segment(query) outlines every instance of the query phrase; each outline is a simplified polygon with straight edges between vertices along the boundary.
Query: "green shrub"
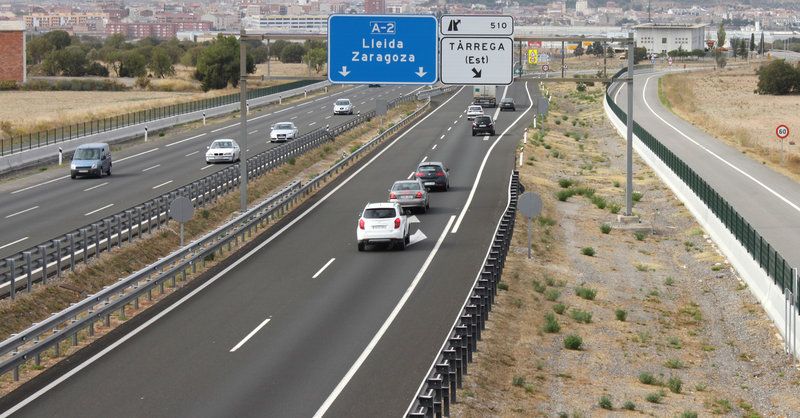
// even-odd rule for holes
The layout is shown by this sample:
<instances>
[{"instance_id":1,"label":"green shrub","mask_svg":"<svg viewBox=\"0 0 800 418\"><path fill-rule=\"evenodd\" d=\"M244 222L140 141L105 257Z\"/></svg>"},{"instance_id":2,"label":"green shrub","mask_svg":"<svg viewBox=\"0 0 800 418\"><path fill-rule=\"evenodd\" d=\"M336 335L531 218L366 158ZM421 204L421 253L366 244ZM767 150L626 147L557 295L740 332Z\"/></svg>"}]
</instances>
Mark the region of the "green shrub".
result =
<instances>
[{"instance_id":1,"label":"green shrub","mask_svg":"<svg viewBox=\"0 0 800 418\"><path fill-rule=\"evenodd\" d=\"M539 216L538 220L541 226L553 226L557 223L556 222L555 220L546 216Z\"/></svg>"},{"instance_id":2,"label":"green shrub","mask_svg":"<svg viewBox=\"0 0 800 418\"><path fill-rule=\"evenodd\" d=\"M562 315L565 311L566 309L566 305L565 305L561 303L554 305L553 308L554 312L560 315Z\"/></svg>"},{"instance_id":3,"label":"green shrub","mask_svg":"<svg viewBox=\"0 0 800 418\"><path fill-rule=\"evenodd\" d=\"M618 188L620 187L620 182L618 181L613 181L613 187Z\"/></svg>"},{"instance_id":4,"label":"green shrub","mask_svg":"<svg viewBox=\"0 0 800 418\"><path fill-rule=\"evenodd\" d=\"M617 309L615 312L616 319L623 322L626 321L627 313L626 311L621 309Z\"/></svg>"},{"instance_id":5,"label":"green shrub","mask_svg":"<svg viewBox=\"0 0 800 418\"><path fill-rule=\"evenodd\" d=\"M580 350L583 342L581 337L574 334L572 334L565 337L564 342L564 347L571 350Z\"/></svg>"},{"instance_id":6,"label":"green shrub","mask_svg":"<svg viewBox=\"0 0 800 418\"><path fill-rule=\"evenodd\" d=\"M581 249L581 253L584 255L591 257L593 257L595 254L595 250L591 247L585 247Z\"/></svg>"},{"instance_id":7,"label":"green shrub","mask_svg":"<svg viewBox=\"0 0 800 418\"><path fill-rule=\"evenodd\" d=\"M657 404L661 402L662 398L662 397L661 393L655 392L647 395L646 394L645 400L649 402Z\"/></svg>"},{"instance_id":8,"label":"green shrub","mask_svg":"<svg viewBox=\"0 0 800 418\"><path fill-rule=\"evenodd\" d=\"M545 292L545 299L552 302L557 300L560 296L560 292L558 290L554 289L550 289Z\"/></svg>"},{"instance_id":9,"label":"green shrub","mask_svg":"<svg viewBox=\"0 0 800 418\"><path fill-rule=\"evenodd\" d=\"M572 189L567 189L563 190L559 190L556 194L557 199L560 201L566 201L571 197L575 195L575 191Z\"/></svg>"},{"instance_id":10,"label":"green shrub","mask_svg":"<svg viewBox=\"0 0 800 418\"><path fill-rule=\"evenodd\" d=\"M665 285L668 286L672 286L674 283L674 278L670 276L668 276L665 280Z\"/></svg>"},{"instance_id":11,"label":"green shrub","mask_svg":"<svg viewBox=\"0 0 800 418\"><path fill-rule=\"evenodd\" d=\"M499 282L497 286L499 290L502 290L507 291L509 288L508 284L504 282Z\"/></svg>"},{"instance_id":12,"label":"green shrub","mask_svg":"<svg viewBox=\"0 0 800 418\"><path fill-rule=\"evenodd\" d=\"M604 395L600 399L598 404L602 409L611 410L613 409L612 401L609 397Z\"/></svg>"},{"instance_id":13,"label":"green shrub","mask_svg":"<svg viewBox=\"0 0 800 418\"><path fill-rule=\"evenodd\" d=\"M636 232L634 232L634 238L638 241L643 241L645 237L645 236L644 232L638 231Z\"/></svg>"},{"instance_id":14,"label":"green shrub","mask_svg":"<svg viewBox=\"0 0 800 418\"><path fill-rule=\"evenodd\" d=\"M544 332L549 333L556 333L560 332L560 326L557 321L555 317L552 313L547 313L545 316Z\"/></svg>"},{"instance_id":15,"label":"green shrub","mask_svg":"<svg viewBox=\"0 0 800 418\"><path fill-rule=\"evenodd\" d=\"M581 196L583 196L591 199L594 195L595 194L595 190L593 188L589 188L584 186L585 187L581 187L575 188L575 193Z\"/></svg>"},{"instance_id":16,"label":"green shrub","mask_svg":"<svg viewBox=\"0 0 800 418\"><path fill-rule=\"evenodd\" d=\"M680 378L676 377L672 377L667 381L667 386L670 390L672 392L677 394L681 393L682 385L682 381Z\"/></svg>"},{"instance_id":17,"label":"green shrub","mask_svg":"<svg viewBox=\"0 0 800 418\"><path fill-rule=\"evenodd\" d=\"M635 202L639 202L643 196L644 195L640 192L633 192L631 196L632 200Z\"/></svg>"},{"instance_id":18,"label":"green shrub","mask_svg":"<svg viewBox=\"0 0 800 418\"><path fill-rule=\"evenodd\" d=\"M587 323L587 324L592 322L592 313L576 309L574 309L570 312L570 316L575 320L580 323Z\"/></svg>"},{"instance_id":19,"label":"green shrub","mask_svg":"<svg viewBox=\"0 0 800 418\"><path fill-rule=\"evenodd\" d=\"M534 290L538 293L544 293L546 289L546 286L542 285L538 280L533 280L532 283Z\"/></svg>"},{"instance_id":20,"label":"green shrub","mask_svg":"<svg viewBox=\"0 0 800 418\"><path fill-rule=\"evenodd\" d=\"M636 407L634 403L630 401L626 401L623 406L623 409L631 411L633 411L637 408Z\"/></svg>"},{"instance_id":21,"label":"green shrub","mask_svg":"<svg viewBox=\"0 0 800 418\"><path fill-rule=\"evenodd\" d=\"M605 199L605 198L598 196L592 196L591 199L592 203L598 208L602 210L606 208L607 207L607 203Z\"/></svg>"},{"instance_id":22,"label":"green shrub","mask_svg":"<svg viewBox=\"0 0 800 418\"><path fill-rule=\"evenodd\" d=\"M525 383L525 378L521 376L514 376L512 380L512 385L518 387L523 387Z\"/></svg>"},{"instance_id":23,"label":"green shrub","mask_svg":"<svg viewBox=\"0 0 800 418\"><path fill-rule=\"evenodd\" d=\"M672 358L674 359L670 359L665 362L664 366L671 369L681 369L685 367L683 363L680 359L676 359Z\"/></svg>"},{"instance_id":24,"label":"green shrub","mask_svg":"<svg viewBox=\"0 0 800 418\"><path fill-rule=\"evenodd\" d=\"M556 125L560 125L561 124L561 120L556 119L555 122Z\"/></svg>"},{"instance_id":25,"label":"green shrub","mask_svg":"<svg viewBox=\"0 0 800 418\"><path fill-rule=\"evenodd\" d=\"M654 377L652 373L646 372L641 372L638 377L640 382L647 385L660 385L660 384L656 378Z\"/></svg>"},{"instance_id":26,"label":"green shrub","mask_svg":"<svg viewBox=\"0 0 800 418\"><path fill-rule=\"evenodd\" d=\"M288 159L287 163L290 165L294 165L296 164L296 160L295 157L292 157Z\"/></svg>"},{"instance_id":27,"label":"green shrub","mask_svg":"<svg viewBox=\"0 0 800 418\"><path fill-rule=\"evenodd\" d=\"M680 418L697 418L698 416L699 415L695 412L691 411L684 411L680 416Z\"/></svg>"},{"instance_id":28,"label":"green shrub","mask_svg":"<svg viewBox=\"0 0 800 418\"><path fill-rule=\"evenodd\" d=\"M609 205L608 206L610 213L614 214L618 214L620 212L621 208L621 207L619 204L613 203Z\"/></svg>"},{"instance_id":29,"label":"green shrub","mask_svg":"<svg viewBox=\"0 0 800 418\"><path fill-rule=\"evenodd\" d=\"M559 179L558 183L561 188L568 188L575 184L573 180L571 179L565 178L561 178L563 179Z\"/></svg>"},{"instance_id":30,"label":"green shrub","mask_svg":"<svg viewBox=\"0 0 800 418\"><path fill-rule=\"evenodd\" d=\"M204 208L201 212L201 216L203 219L207 219L210 217L210 213L209 210L205 209Z\"/></svg>"},{"instance_id":31,"label":"green shrub","mask_svg":"<svg viewBox=\"0 0 800 418\"><path fill-rule=\"evenodd\" d=\"M594 300L596 296L597 292L596 289L588 288L580 286L575 289L575 291L576 295L584 299L589 300Z\"/></svg>"}]
</instances>

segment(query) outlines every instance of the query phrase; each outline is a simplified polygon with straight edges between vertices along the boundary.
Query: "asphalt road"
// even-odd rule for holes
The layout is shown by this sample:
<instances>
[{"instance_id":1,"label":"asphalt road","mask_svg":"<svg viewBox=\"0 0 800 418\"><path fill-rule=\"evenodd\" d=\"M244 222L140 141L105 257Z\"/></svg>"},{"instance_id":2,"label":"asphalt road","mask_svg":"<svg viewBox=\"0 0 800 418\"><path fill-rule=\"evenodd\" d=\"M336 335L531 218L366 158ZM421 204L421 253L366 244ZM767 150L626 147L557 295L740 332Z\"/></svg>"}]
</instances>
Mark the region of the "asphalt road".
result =
<instances>
[{"instance_id":1,"label":"asphalt road","mask_svg":"<svg viewBox=\"0 0 800 418\"><path fill-rule=\"evenodd\" d=\"M702 177L744 217L792 266L800 266L800 255L795 251L800 245L800 188L795 181L770 169L756 160L693 126L663 107L658 99L658 78L665 73L646 73L635 77L634 88L634 120L672 150ZM617 85L611 93L617 103L627 112L627 87L621 88ZM764 127L768 131L774 131L775 127Z\"/></svg>"},{"instance_id":2,"label":"asphalt road","mask_svg":"<svg viewBox=\"0 0 800 418\"><path fill-rule=\"evenodd\" d=\"M506 93L516 99L518 111L498 114L498 137L472 137L464 112L472 97L468 87L443 101L438 108L348 175L324 189L279 230L235 263L95 357L77 366L19 408L18 416L217 417L311 416L352 417L400 416L406 411L471 288L485 256L497 222L505 207L515 148L532 115L528 110L536 83L510 85ZM446 162L451 169L451 191L433 193L429 213L416 215L419 221L412 226L412 244L404 252L379 249L361 253L356 250L355 231L359 212L367 202L383 201L393 180L408 178L421 160Z\"/></svg>"},{"instance_id":3,"label":"asphalt road","mask_svg":"<svg viewBox=\"0 0 800 418\"><path fill-rule=\"evenodd\" d=\"M411 86L392 86L377 88L362 86L345 88L299 104L263 108L259 111L252 111L248 121L248 139L246 148L240 136L240 127L237 120L211 122L207 126L162 137L152 136L148 142L135 145L113 155L113 171L111 177L69 179L69 161L61 168L26 178L0 184L0 257L5 257L145 201L225 167L225 164L206 165L204 158L206 147L212 140L220 138L234 138L251 156L278 145L267 142L271 124L281 121L295 122L302 134L327 125L338 125L354 116L332 115L333 100L340 98L350 98L357 110L366 111L374 108L376 99L389 100L414 90Z\"/></svg>"}]
</instances>

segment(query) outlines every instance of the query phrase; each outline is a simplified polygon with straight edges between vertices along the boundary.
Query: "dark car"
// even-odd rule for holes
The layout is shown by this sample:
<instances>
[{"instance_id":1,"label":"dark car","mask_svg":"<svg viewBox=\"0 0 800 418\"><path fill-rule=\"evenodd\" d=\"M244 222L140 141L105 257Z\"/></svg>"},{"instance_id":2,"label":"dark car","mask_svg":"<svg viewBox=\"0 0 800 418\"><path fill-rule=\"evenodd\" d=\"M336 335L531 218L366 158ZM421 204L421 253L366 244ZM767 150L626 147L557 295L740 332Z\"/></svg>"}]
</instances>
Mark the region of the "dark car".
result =
<instances>
[{"instance_id":1,"label":"dark car","mask_svg":"<svg viewBox=\"0 0 800 418\"><path fill-rule=\"evenodd\" d=\"M480 134L495 136L495 127L491 116L484 115L482 116L477 116L474 120L472 126L472 137Z\"/></svg>"},{"instance_id":2,"label":"dark car","mask_svg":"<svg viewBox=\"0 0 800 418\"><path fill-rule=\"evenodd\" d=\"M381 87L381 85L379 84L371 83L373 84L368 84L368 87L373 88Z\"/></svg>"},{"instance_id":3,"label":"dark car","mask_svg":"<svg viewBox=\"0 0 800 418\"><path fill-rule=\"evenodd\" d=\"M515 111L515 104L513 98L509 97L506 97L501 100L500 105L500 109L501 111L508 110Z\"/></svg>"},{"instance_id":4,"label":"dark car","mask_svg":"<svg viewBox=\"0 0 800 418\"><path fill-rule=\"evenodd\" d=\"M436 188L440 190L445 191L449 189L449 170L443 162L423 162L417 167L416 176L423 184L426 188L431 189Z\"/></svg>"}]
</instances>

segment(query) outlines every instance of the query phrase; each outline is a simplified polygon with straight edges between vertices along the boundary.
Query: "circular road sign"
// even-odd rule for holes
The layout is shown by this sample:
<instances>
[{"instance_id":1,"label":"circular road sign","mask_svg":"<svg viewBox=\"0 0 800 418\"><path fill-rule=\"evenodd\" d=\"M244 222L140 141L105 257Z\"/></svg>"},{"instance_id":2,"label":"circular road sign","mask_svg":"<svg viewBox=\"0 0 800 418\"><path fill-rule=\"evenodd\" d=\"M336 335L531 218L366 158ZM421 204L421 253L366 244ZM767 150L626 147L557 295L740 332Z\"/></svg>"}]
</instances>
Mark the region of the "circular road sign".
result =
<instances>
[{"instance_id":1,"label":"circular road sign","mask_svg":"<svg viewBox=\"0 0 800 418\"><path fill-rule=\"evenodd\" d=\"M776 134L779 139L784 139L788 137L790 132L788 126L782 124L782 125L777 126L776 130Z\"/></svg>"},{"instance_id":2,"label":"circular road sign","mask_svg":"<svg viewBox=\"0 0 800 418\"><path fill-rule=\"evenodd\" d=\"M519 197L518 202L518 210L525 216L530 219L531 219L537 216L541 213L542 206L542 202L540 197L538 194L530 192L525 192Z\"/></svg>"},{"instance_id":3,"label":"circular road sign","mask_svg":"<svg viewBox=\"0 0 800 418\"><path fill-rule=\"evenodd\" d=\"M177 221L182 223L187 222L192 219L193 213L193 205L190 199L181 196L176 198L170 203L169 212L170 216Z\"/></svg>"},{"instance_id":4,"label":"circular road sign","mask_svg":"<svg viewBox=\"0 0 800 418\"><path fill-rule=\"evenodd\" d=\"M544 72L548 72L550 69L549 65L545 64L546 65L542 65L542 71Z\"/></svg>"}]
</instances>

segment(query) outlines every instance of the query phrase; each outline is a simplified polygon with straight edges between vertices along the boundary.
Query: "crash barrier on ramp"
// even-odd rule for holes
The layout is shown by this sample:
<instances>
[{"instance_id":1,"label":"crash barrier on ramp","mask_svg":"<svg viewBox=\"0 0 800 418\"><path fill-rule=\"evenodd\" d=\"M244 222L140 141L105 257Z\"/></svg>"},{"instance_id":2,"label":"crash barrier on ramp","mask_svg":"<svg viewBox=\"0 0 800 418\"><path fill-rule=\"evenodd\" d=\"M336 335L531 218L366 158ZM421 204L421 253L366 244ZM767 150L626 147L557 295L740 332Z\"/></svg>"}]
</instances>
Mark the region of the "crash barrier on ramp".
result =
<instances>
[{"instance_id":1,"label":"crash barrier on ramp","mask_svg":"<svg viewBox=\"0 0 800 418\"><path fill-rule=\"evenodd\" d=\"M473 354L477 348L477 341L481 339L481 333L485 328L492 307L511 242L515 223L518 196L524 192L524 187L520 184L518 171L514 171L511 176L508 204L497 227L489 250L479 274L471 290L453 327L447 336L443 346L434 361L407 413L407 417L433 417L450 416L450 405L457 401L457 391L462 388L463 376L467 374L468 364L472 362Z\"/></svg>"},{"instance_id":2,"label":"crash barrier on ramp","mask_svg":"<svg viewBox=\"0 0 800 418\"><path fill-rule=\"evenodd\" d=\"M170 202L180 196L190 198L197 207L216 200L220 196L238 188L240 180L239 166L233 165L168 192L160 196L57 237L0 260L0 297L15 298L19 291L30 292L35 282L47 283L50 278L58 276L65 270L74 270L76 265L96 257L101 253L122 245L163 226L169 220L168 211ZM254 178L266 173L285 162L334 139L338 136L375 117L375 111L368 111L336 126L317 129L294 140L255 155L247 160L248 178ZM407 94L391 100L388 104L389 108L416 100L415 94Z\"/></svg>"},{"instance_id":3,"label":"crash barrier on ramp","mask_svg":"<svg viewBox=\"0 0 800 418\"><path fill-rule=\"evenodd\" d=\"M0 156L2 156L99 133L110 131L125 127L219 107L239 103L240 93L235 93L226 95L138 111L100 119L92 120L8 138L0 138ZM249 90L247 95L249 100L297 89L317 84L324 88L329 83L322 83L318 80L300 80L269 87L259 88ZM297 90L294 94L304 94L304 90Z\"/></svg>"},{"instance_id":4,"label":"crash barrier on ramp","mask_svg":"<svg viewBox=\"0 0 800 418\"><path fill-rule=\"evenodd\" d=\"M285 215L291 208L323 186L333 176L352 165L360 158L422 117L430 107L430 101L427 101L416 110L375 137L304 185L295 182L217 229L179 249L155 263L130 275L43 321L37 323L0 343L0 377L11 372L15 381L19 379L20 369L31 362L37 367L41 364L43 356L60 357L63 345L67 342L73 347L78 345L81 338L94 336L96 323L100 322L110 327L112 314L119 312L119 318L124 319L126 307L131 306L137 310L142 299L152 300L154 291L163 294L166 287L175 287L177 281L186 281L188 272L195 273L199 264L205 268L206 263L233 251L260 230L268 227L271 222ZM249 170L256 170L255 164L248 160Z\"/></svg>"},{"instance_id":5,"label":"crash barrier on ramp","mask_svg":"<svg viewBox=\"0 0 800 418\"><path fill-rule=\"evenodd\" d=\"M779 252L756 231L732 206L698 174L668 148L642 127L634 121L633 132L671 171L677 175L726 227L780 289L785 293L787 289L791 290L793 275L793 269ZM613 100L607 90L606 95L606 101L608 105L623 124L627 123L627 115ZM626 71L622 69L612 77L617 78Z\"/></svg>"}]
</instances>

